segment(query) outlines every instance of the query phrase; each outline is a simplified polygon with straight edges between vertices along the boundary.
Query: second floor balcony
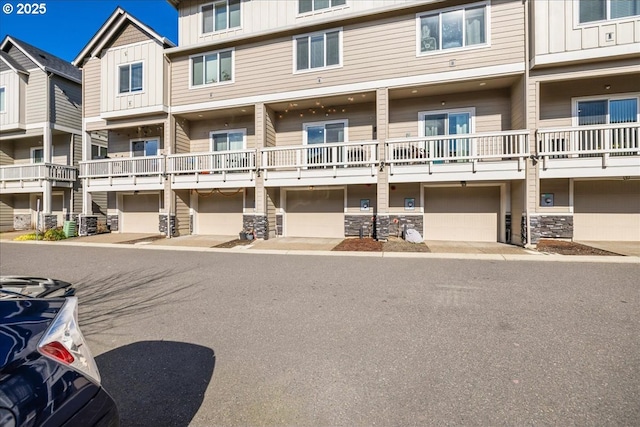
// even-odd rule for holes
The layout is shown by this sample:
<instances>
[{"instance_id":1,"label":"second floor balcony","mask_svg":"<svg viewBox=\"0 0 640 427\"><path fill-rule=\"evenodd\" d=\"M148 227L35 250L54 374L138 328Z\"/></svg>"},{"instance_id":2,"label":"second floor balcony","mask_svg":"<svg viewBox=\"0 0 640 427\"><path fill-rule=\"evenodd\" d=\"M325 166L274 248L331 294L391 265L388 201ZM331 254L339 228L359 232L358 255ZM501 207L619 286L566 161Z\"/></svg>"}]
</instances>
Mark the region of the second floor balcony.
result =
<instances>
[{"instance_id":1,"label":"second floor balcony","mask_svg":"<svg viewBox=\"0 0 640 427\"><path fill-rule=\"evenodd\" d=\"M235 150L233 151L179 154L167 156L167 172L171 180L173 189L241 187L250 187L255 185L257 150Z\"/></svg>"},{"instance_id":2,"label":"second floor balcony","mask_svg":"<svg viewBox=\"0 0 640 427\"><path fill-rule=\"evenodd\" d=\"M71 188L76 180L78 173L77 168L71 166L48 163L39 163L35 164L0 166L0 193L5 194L12 193L35 192L42 191L45 182L49 181L55 187Z\"/></svg>"},{"instance_id":3,"label":"second floor balcony","mask_svg":"<svg viewBox=\"0 0 640 427\"><path fill-rule=\"evenodd\" d=\"M540 178L559 178L638 176L640 172L640 123L624 123L620 124L581 126L549 129L540 129L537 133L538 155L541 162L540 171Z\"/></svg>"},{"instance_id":4,"label":"second floor balcony","mask_svg":"<svg viewBox=\"0 0 640 427\"><path fill-rule=\"evenodd\" d=\"M390 182L455 181L524 179L525 161L530 155L527 130L488 133L443 135L415 138L403 138L388 140L386 144L386 162L390 169Z\"/></svg>"},{"instance_id":5,"label":"second floor balcony","mask_svg":"<svg viewBox=\"0 0 640 427\"><path fill-rule=\"evenodd\" d=\"M265 186L286 186L334 184L363 184L376 182L379 162L378 157L378 141L364 141L360 142L326 143L276 147L269 147L261 150L261 164L260 169L264 172Z\"/></svg>"},{"instance_id":6,"label":"second floor balcony","mask_svg":"<svg viewBox=\"0 0 640 427\"><path fill-rule=\"evenodd\" d=\"M80 162L80 178L86 179L85 184L89 191L112 191L116 189L120 191L135 190L160 190L164 188L165 164L165 156L144 156L139 157L104 159Z\"/></svg>"}]
</instances>

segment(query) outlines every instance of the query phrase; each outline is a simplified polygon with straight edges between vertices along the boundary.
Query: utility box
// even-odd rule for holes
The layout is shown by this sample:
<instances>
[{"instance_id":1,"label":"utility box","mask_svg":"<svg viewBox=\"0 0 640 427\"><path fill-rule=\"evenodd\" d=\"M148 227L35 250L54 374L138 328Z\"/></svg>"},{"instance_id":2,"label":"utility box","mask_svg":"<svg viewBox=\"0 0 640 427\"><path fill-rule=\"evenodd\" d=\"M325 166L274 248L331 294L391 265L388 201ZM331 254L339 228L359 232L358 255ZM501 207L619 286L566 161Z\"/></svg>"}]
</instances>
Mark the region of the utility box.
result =
<instances>
[{"instance_id":1,"label":"utility box","mask_svg":"<svg viewBox=\"0 0 640 427\"><path fill-rule=\"evenodd\" d=\"M74 221L65 221L63 227L63 232L64 234L67 238L76 236L76 222Z\"/></svg>"}]
</instances>

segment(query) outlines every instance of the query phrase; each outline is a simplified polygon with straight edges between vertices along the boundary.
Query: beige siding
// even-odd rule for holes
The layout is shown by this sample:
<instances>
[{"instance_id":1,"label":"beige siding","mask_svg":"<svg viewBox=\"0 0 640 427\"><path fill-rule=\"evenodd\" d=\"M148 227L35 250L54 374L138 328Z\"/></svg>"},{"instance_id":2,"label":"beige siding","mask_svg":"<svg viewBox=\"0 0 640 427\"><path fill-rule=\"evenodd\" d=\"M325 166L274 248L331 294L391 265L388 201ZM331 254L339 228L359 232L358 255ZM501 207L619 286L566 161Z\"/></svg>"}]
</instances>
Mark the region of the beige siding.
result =
<instances>
[{"instance_id":1,"label":"beige siding","mask_svg":"<svg viewBox=\"0 0 640 427\"><path fill-rule=\"evenodd\" d=\"M131 44L148 41L150 36L140 30L137 26L129 22L116 36L114 41L111 43L110 47L118 47Z\"/></svg>"},{"instance_id":2,"label":"beige siding","mask_svg":"<svg viewBox=\"0 0 640 427\"><path fill-rule=\"evenodd\" d=\"M376 190L376 185L350 185L347 189L347 212L353 214L360 214L373 215L377 211ZM360 208L360 203L361 199L369 199L369 211L363 212Z\"/></svg>"},{"instance_id":3,"label":"beige siding","mask_svg":"<svg viewBox=\"0 0 640 427\"><path fill-rule=\"evenodd\" d=\"M511 90L511 130L526 129L525 95L526 91L525 82L526 81L525 77L520 77L517 82L512 85Z\"/></svg>"},{"instance_id":4,"label":"beige siding","mask_svg":"<svg viewBox=\"0 0 640 427\"><path fill-rule=\"evenodd\" d=\"M524 181L511 181L511 192L510 196L511 200L511 206L510 210L511 214L511 239L509 243L521 245L523 243L521 239L522 229L522 216L525 211L525 190L526 186Z\"/></svg>"},{"instance_id":5,"label":"beige siding","mask_svg":"<svg viewBox=\"0 0 640 427\"><path fill-rule=\"evenodd\" d=\"M263 95L265 88L265 76L269 76L269 92L292 91L318 87L317 78L322 77L322 87L428 74L443 72L469 70L481 67L524 62L524 7L520 1L498 1L491 6L491 46L454 52L446 52L433 55L416 56L416 15L412 13L368 23L348 25L343 27L343 64L342 68L313 72L293 73L293 42L290 36L242 45L238 44L235 49L235 83L195 89L189 89L189 56L174 57L172 72L172 104L176 106L250 96ZM450 67L450 60L455 60L455 67Z\"/></svg>"},{"instance_id":6,"label":"beige siding","mask_svg":"<svg viewBox=\"0 0 640 427\"><path fill-rule=\"evenodd\" d=\"M34 63L18 49L12 45L8 51L8 55L13 59L23 68L30 71L39 67Z\"/></svg>"},{"instance_id":7,"label":"beige siding","mask_svg":"<svg viewBox=\"0 0 640 427\"><path fill-rule=\"evenodd\" d=\"M419 112L439 111L475 107L475 127L474 132L491 132L507 130L511 130L511 103L510 94L508 89L485 91L472 93L456 94L444 96L397 100L391 102L390 111L389 138L415 137L420 135L419 122ZM444 107L441 102L445 102Z\"/></svg>"},{"instance_id":8,"label":"beige siding","mask_svg":"<svg viewBox=\"0 0 640 427\"><path fill-rule=\"evenodd\" d=\"M108 153L111 158L124 157L131 157L131 140L150 139L158 138L159 142L159 152L163 149L164 143L162 137L162 129L158 130L156 127L152 127L151 131L145 135L138 133L136 129L128 129L120 131L110 131L109 134Z\"/></svg>"},{"instance_id":9,"label":"beige siding","mask_svg":"<svg viewBox=\"0 0 640 427\"><path fill-rule=\"evenodd\" d=\"M82 199L82 180L78 180L77 183L72 190L72 202L73 204L72 209L73 213L80 214L82 211L83 204ZM78 167L78 162L82 160L82 137L79 135L74 135L73 150L73 166Z\"/></svg>"},{"instance_id":10,"label":"beige siding","mask_svg":"<svg viewBox=\"0 0 640 427\"><path fill-rule=\"evenodd\" d=\"M101 87L101 67L99 58L92 58L83 66L83 101L84 117L96 117L100 115L100 103L102 90Z\"/></svg>"},{"instance_id":11,"label":"beige siding","mask_svg":"<svg viewBox=\"0 0 640 427\"><path fill-rule=\"evenodd\" d=\"M52 137L53 150L52 157L52 163L64 165L71 165L71 134L63 134L61 135L56 135Z\"/></svg>"},{"instance_id":12,"label":"beige siding","mask_svg":"<svg viewBox=\"0 0 640 427\"><path fill-rule=\"evenodd\" d=\"M0 195L0 232L8 231L13 230L13 209L12 205L13 203L13 199L12 195Z\"/></svg>"},{"instance_id":13,"label":"beige siding","mask_svg":"<svg viewBox=\"0 0 640 427\"><path fill-rule=\"evenodd\" d=\"M15 164L31 164L31 148L37 147L42 148L42 136L37 137L22 139L20 143L16 144L14 150L14 154Z\"/></svg>"},{"instance_id":14,"label":"beige siding","mask_svg":"<svg viewBox=\"0 0 640 427\"><path fill-rule=\"evenodd\" d=\"M421 190L420 183L406 183L402 184L389 184L389 212L398 214L405 213L416 214L420 212L419 209L422 207L420 193ZM414 210L405 210L405 198L414 198L415 206Z\"/></svg>"},{"instance_id":15,"label":"beige siding","mask_svg":"<svg viewBox=\"0 0 640 427\"><path fill-rule=\"evenodd\" d=\"M39 69L30 70L30 73L26 87L25 101L26 119L26 124L41 123L47 121L47 77L45 73Z\"/></svg>"},{"instance_id":16,"label":"beige siding","mask_svg":"<svg viewBox=\"0 0 640 427\"><path fill-rule=\"evenodd\" d=\"M9 141L0 141L0 166L11 165L14 163L14 144Z\"/></svg>"},{"instance_id":17,"label":"beige siding","mask_svg":"<svg viewBox=\"0 0 640 427\"><path fill-rule=\"evenodd\" d=\"M175 190L176 202L175 208L176 224L176 231L179 236L184 236L190 234L190 192L187 190Z\"/></svg>"},{"instance_id":18,"label":"beige siding","mask_svg":"<svg viewBox=\"0 0 640 427\"><path fill-rule=\"evenodd\" d=\"M265 117L265 147L271 147L276 145L276 129L275 131L276 116L274 111L268 108L267 107Z\"/></svg>"},{"instance_id":19,"label":"beige siding","mask_svg":"<svg viewBox=\"0 0 640 427\"><path fill-rule=\"evenodd\" d=\"M21 79L18 74L11 70L0 72L0 87L5 88L5 109L3 113L0 113L0 128L7 129L17 127L20 123L20 115L21 101L20 97L21 89Z\"/></svg>"},{"instance_id":20,"label":"beige siding","mask_svg":"<svg viewBox=\"0 0 640 427\"><path fill-rule=\"evenodd\" d=\"M51 88L53 96L51 98L51 114L50 121L55 124L71 128L80 131L82 126L81 117L81 113L82 92L81 85L54 75L51 79Z\"/></svg>"},{"instance_id":21,"label":"beige siding","mask_svg":"<svg viewBox=\"0 0 640 427\"><path fill-rule=\"evenodd\" d=\"M189 139L190 131L190 122L185 119L176 119L175 124L176 128L175 141L176 145L175 152L179 154L182 153L186 153L190 152L190 143Z\"/></svg>"},{"instance_id":22,"label":"beige siding","mask_svg":"<svg viewBox=\"0 0 640 427\"><path fill-rule=\"evenodd\" d=\"M222 132L230 130L246 129L246 146L248 149L255 148L255 125L253 116L239 116L228 119L219 119L195 122L191 122L190 129L190 137L191 141L190 148L190 152L207 152L211 151L210 136L211 131Z\"/></svg>"},{"instance_id":23,"label":"beige siding","mask_svg":"<svg viewBox=\"0 0 640 427\"><path fill-rule=\"evenodd\" d=\"M569 188L570 184L568 179L543 179L539 182L541 198L543 194L553 194L554 203L554 207L569 207ZM540 199L537 204L541 205Z\"/></svg>"},{"instance_id":24,"label":"beige siding","mask_svg":"<svg viewBox=\"0 0 640 427\"><path fill-rule=\"evenodd\" d=\"M163 105L164 97L164 79L163 75L164 69L163 47L157 42L153 40L144 43L110 48L101 60L101 81L102 92L100 108L102 113L158 106ZM125 94L119 94L119 66L142 62L143 74L143 91Z\"/></svg>"}]
</instances>

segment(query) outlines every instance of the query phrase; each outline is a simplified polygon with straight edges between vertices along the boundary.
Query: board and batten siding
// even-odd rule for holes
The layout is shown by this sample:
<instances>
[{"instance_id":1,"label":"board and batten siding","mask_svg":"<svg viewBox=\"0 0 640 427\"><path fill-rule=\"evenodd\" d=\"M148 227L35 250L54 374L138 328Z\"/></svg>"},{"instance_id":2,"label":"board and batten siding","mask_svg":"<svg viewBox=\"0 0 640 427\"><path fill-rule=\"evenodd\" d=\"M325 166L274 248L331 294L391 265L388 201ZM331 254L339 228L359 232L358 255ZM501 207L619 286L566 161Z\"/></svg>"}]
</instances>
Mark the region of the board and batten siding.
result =
<instances>
[{"instance_id":1,"label":"board and batten siding","mask_svg":"<svg viewBox=\"0 0 640 427\"><path fill-rule=\"evenodd\" d=\"M82 104L84 112L84 117L91 118L100 116L100 107L102 90L101 85L101 60L95 56L89 60L83 67L83 95Z\"/></svg>"},{"instance_id":2,"label":"board and batten siding","mask_svg":"<svg viewBox=\"0 0 640 427\"><path fill-rule=\"evenodd\" d=\"M0 87L5 88L5 108L4 112L0 113L0 128L5 129L17 127L20 123L20 105L21 79L18 74L11 70L0 72Z\"/></svg>"},{"instance_id":3,"label":"board and batten siding","mask_svg":"<svg viewBox=\"0 0 640 427\"><path fill-rule=\"evenodd\" d=\"M163 47L155 40L135 44L110 48L101 60L101 77L100 82L102 90L100 112L105 113L117 111L125 112L129 110L163 105L164 99L163 89L164 79L164 68ZM143 66L143 89L139 92L119 94L119 69L121 65L131 64L141 62Z\"/></svg>"},{"instance_id":4,"label":"board and batten siding","mask_svg":"<svg viewBox=\"0 0 640 427\"><path fill-rule=\"evenodd\" d=\"M51 102L51 115L50 119L52 123L68 127L80 131L82 125L81 120L81 106L82 90L80 85L57 76L52 76L51 81L53 95L50 100Z\"/></svg>"},{"instance_id":5,"label":"board and batten siding","mask_svg":"<svg viewBox=\"0 0 640 427\"><path fill-rule=\"evenodd\" d=\"M534 39L534 56L549 54L569 52L597 48L605 48L640 42L640 18L636 16L608 21L602 21L579 24L578 19L578 2L566 0L536 0L531 2L533 7Z\"/></svg>"},{"instance_id":6,"label":"board and batten siding","mask_svg":"<svg viewBox=\"0 0 640 427\"><path fill-rule=\"evenodd\" d=\"M420 0L364 0L348 1L347 5L319 10L315 12L298 14L298 1L253 0L253 1L241 1L241 27L205 34L201 33L202 28L200 8L203 4L210 4L214 0L182 0L179 6L179 23L178 34L180 46L190 45L227 39L231 37L261 33L277 28L309 25L319 21L324 21L337 18L341 19L370 10L382 11L404 5L418 4L424 2Z\"/></svg>"},{"instance_id":7,"label":"board and batten siding","mask_svg":"<svg viewBox=\"0 0 640 427\"><path fill-rule=\"evenodd\" d=\"M445 72L469 70L524 62L524 7L520 1L501 1L491 4L491 45L476 48L416 56L416 17L415 13L363 23L343 26L343 62L340 68L293 73L293 42L291 36L279 36L273 39L236 46L234 51L235 63L234 82L189 89L190 59L188 55L172 58L172 105L177 106L263 95L267 86L269 93L275 93L352 84L368 81L384 80ZM450 60L455 60L455 66L450 65ZM301 29L300 33L305 34L307 30Z\"/></svg>"}]
</instances>

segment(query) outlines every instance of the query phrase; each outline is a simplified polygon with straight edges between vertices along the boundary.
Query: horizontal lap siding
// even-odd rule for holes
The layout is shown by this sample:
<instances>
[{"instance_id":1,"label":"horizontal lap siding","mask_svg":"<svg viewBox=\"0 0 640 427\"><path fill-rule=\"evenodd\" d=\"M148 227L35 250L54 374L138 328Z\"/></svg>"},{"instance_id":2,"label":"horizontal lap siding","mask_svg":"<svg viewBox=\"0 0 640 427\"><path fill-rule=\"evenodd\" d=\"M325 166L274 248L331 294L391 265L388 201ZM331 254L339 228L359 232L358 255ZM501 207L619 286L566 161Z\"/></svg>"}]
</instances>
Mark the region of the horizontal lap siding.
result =
<instances>
[{"instance_id":1,"label":"horizontal lap siding","mask_svg":"<svg viewBox=\"0 0 640 427\"><path fill-rule=\"evenodd\" d=\"M255 125L253 120L253 116L244 116L240 117L236 117L231 121L227 119L210 120L190 123L190 152L211 152L210 137L210 131L222 132L232 130L246 129L246 146L248 149L255 148ZM229 126L224 126L226 122Z\"/></svg>"},{"instance_id":2,"label":"horizontal lap siding","mask_svg":"<svg viewBox=\"0 0 640 427\"><path fill-rule=\"evenodd\" d=\"M124 157L131 157L131 140L140 140L159 139L159 144L158 151L160 152L164 146L164 142L162 136L162 130L158 130L156 127L152 127L150 132L144 136L139 136L138 132L133 130L127 130L109 131L109 142L108 147L109 157L113 158Z\"/></svg>"},{"instance_id":3,"label":"horizontal lap siding","mask_svg":"<svg viewBox=\"0 0 640 427\"><path fill-rule=\"evenodd\" d=\"M84 117L95 117L100 115L101 85L101 70L100 59L96 58L92 58L83 66L83 101Z\"/></svg>"},{"instance_id":4,"label":"horizontal lap siding","mask_svg":"<svg viewBox=\"0 0 640 427\"><path fill-rule=\"evenodd\" d=\"M47 89L47 77L45 73L38 69L32 69L30 73L26 87L26 97L25 101L26 111L26 124L42 123L47 120Z\"/></svg>"},{"instance_id":5,"label":"horizontal lap siding","mask_svg":"<svg viewBox=\"0 0 640 427\"><path fill-rule=\"evenodd\" d=\"M13 209L12 205L13 201L11 195L0 195L0 232L8 231L13 230Z\"/></svg>"},{"instance_id":6,"label":"horizontal lap siding","mask_svg":"<svg viewBox=\"0 0 640 427\"><path fill-rule=\"evenodd\" d=\"M267 41L236 46L235 51L235 83L189 90L189 56L174 57L172 73L173 85L172 99L175 106L281 92L316 88L378 80L437 73L520 62L524 61L524 6L518 1L507 1L491 5L491 47L441 53L416 57L416 14L411 14L365 23L351 25L343 27L343 64L341 68L299 73L293 73L293 37L280 37ZM456 59L456 66L451 68L448 62ZM320 76L322 83L316 82Z\"/></svg>"},{"instance_id":7,"label":"horizontal lap siding","mask_svg":"<svg viewBox=\"0 0 640 427\"><path fill-rule=\"evenodd\" d=\"M82 90L79 84L74 83L62 78L56 76L52 78L53 90L51 117L51 121L56 124L79 130L81 129L81 104Z\"/></svg>"},{"instance_id":8,"label":"horizontal lap siding","mask_svg":"<svg viewBox=\"0 0 640 427\"><path fill-rule=\"evenodd\" d=\"M111 45L110 47L118 47L130 44L147 41L149 40L149 36L147 35L134 25L129 23L119 34Z\"/></svg>"}]
</instances>

